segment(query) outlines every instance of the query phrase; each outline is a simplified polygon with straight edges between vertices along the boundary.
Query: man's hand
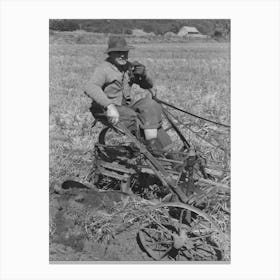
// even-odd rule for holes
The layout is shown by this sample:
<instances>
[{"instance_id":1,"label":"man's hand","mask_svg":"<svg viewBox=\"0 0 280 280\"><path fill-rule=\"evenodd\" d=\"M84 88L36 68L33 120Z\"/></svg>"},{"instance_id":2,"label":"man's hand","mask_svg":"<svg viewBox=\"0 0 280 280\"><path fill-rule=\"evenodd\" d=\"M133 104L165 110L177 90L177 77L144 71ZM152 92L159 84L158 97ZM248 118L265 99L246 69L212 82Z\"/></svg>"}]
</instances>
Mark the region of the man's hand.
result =
<instances>
[{"instance_id":1,"label":"man's hand","mask_svg":"<svg viewBox=\"0 0 280 280\"><path fill-rule=\"evenodd\" d=\"M137 76L137 75L141 77L145 77L146 75L146 70L145 66L137 61L135 61L131 63L132 67L132 70L133 74Z\"/></svg>"},{"instance_id":2,"label":"man's hand","mask_svg":"<svg viewBox=\"0 0 280 280\"><path fill-rule=\"evenodd\" d=\"M108 119L112 122L113 125L116 125L118 123L119 119L119 113L115 105L114 104L110 104L109 106L108 104L107 111L107 115Z\"/></svg>"}]
</instances>

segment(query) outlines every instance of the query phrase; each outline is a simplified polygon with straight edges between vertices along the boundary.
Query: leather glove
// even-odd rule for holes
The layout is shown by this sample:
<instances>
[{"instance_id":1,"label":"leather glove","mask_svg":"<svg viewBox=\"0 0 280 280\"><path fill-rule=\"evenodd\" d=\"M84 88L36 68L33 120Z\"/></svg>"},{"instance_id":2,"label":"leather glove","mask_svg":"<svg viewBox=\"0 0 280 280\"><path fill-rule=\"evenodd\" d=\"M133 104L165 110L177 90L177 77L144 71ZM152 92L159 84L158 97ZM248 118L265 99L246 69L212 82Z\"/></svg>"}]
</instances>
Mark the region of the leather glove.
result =
<instances>
[{"instance_id":1,"label":"leather glove","mask_svg":"<svg viewBox=\"0 0 280 280\"><path fill-rule=\"evenodd\" d=\"M137 61L135 61L131 63L132 67L132 71L135 76L146 77L146 69L144 65Z\"/></svg>"},{"instance_id":2,"label":"leather glove","mask_svg":"<svg viewBox=\"0 0 280 280\"><path fill-rule=\"evenodd\" d=\"M116 125L118 123L120 116L118 111L115 105L113 104L109 104L107 108L107 116L109 120L110 121L111 121L113 125Z\"/></svg>"}]
</instances>

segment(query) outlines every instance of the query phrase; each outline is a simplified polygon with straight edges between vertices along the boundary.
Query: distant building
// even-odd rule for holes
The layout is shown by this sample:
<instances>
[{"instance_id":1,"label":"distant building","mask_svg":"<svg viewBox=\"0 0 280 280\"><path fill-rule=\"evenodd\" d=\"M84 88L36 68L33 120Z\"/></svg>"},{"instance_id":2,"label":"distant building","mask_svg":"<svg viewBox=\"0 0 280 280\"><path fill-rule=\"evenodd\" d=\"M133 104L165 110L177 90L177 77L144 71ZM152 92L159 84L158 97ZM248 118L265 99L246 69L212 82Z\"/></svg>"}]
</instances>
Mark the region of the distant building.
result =
<instances>
[{"instance_id":1,"label":"distant building","mask_svg":"<svg viewBox=\"0 0 280 280\"><path fill-rule=\"evenodd\" d=\"M208 37L204 35L199 32L196 28L197 27L183 26L179 31L177 35L182 37L186 36L184 37Z\"/></svg>"}]
</instances>

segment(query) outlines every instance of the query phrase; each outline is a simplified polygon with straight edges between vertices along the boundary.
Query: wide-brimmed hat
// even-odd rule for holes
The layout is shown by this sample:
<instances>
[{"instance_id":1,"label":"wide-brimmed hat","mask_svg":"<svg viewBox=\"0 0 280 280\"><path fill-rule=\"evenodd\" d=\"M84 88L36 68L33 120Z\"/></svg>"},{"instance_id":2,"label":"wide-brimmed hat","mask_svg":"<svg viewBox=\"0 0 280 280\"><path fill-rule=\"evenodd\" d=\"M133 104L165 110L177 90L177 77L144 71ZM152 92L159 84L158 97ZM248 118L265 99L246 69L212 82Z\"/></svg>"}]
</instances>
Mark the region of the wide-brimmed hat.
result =
<instances>
[{"instance_id":1,"label":"wide-brimmed hat","mask_svg":"<svg viewBox=\"0 0 280 280\"><path fill-rule=\"evenodd\" d=\"M107 53L107 54L114 51L129 51L129 50L134 48L133 46L129 46L126 41L124 37L122 36L110 36L108 40L108 49L104 52Z\"/></svg>"}]
</instances>

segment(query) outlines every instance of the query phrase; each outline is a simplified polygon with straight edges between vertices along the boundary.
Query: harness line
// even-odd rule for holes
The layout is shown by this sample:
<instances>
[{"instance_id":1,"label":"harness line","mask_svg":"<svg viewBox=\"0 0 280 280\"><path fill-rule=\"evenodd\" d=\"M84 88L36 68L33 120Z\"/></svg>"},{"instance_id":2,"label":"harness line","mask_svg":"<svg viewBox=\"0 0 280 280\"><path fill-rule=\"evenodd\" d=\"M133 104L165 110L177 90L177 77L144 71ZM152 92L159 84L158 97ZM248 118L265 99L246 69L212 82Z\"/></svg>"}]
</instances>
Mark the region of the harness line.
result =
<instances>
[{"instance_id":1,"label":"harness line","mask_svg":"<svg viewBox=\"0 0 280 280\"><path fill-rule=\"evenodd\" d=\"M194 114L179 108L162 100L159 99L155 96L153 96L153 99L159 103L167 106L174 109L184 113L192 116L203 120L214 124L228 128L230 128L230 125L225 124L213 121L200 116Z\"/></svg>"}]
</instances>

